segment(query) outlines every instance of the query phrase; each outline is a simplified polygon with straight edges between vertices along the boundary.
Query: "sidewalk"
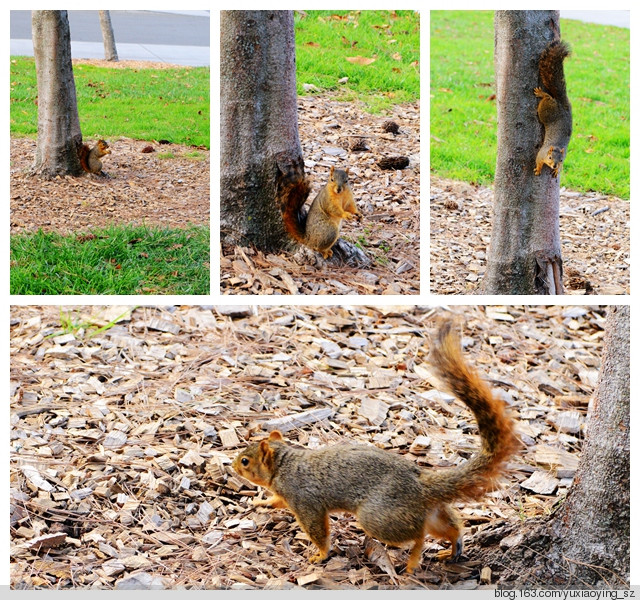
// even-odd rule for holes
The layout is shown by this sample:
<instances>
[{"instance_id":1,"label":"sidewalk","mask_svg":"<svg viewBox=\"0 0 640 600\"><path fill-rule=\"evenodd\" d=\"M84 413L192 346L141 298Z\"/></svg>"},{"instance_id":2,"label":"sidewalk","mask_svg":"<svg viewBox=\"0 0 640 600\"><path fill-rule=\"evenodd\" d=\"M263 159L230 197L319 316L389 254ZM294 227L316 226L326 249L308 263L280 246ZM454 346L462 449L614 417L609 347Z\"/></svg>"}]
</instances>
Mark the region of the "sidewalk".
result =
<instances>
[{"instance_id":1,"label":"sidewalk","mask_svg":"<svg viewBox=\"0 0 640 600\"><path fill-rule=\"evenodd\" d=\"M190 46L180 46L145 44L119 43L116 46L119 60L142 60L189 66L210 66L210 47ZM84 42L71 42L72 58L104 59L104 48L102 43ZM32 39L11 39L10 44L10 55L15 56L33 56L33 50Z\"/></svg>"}]
</instances>

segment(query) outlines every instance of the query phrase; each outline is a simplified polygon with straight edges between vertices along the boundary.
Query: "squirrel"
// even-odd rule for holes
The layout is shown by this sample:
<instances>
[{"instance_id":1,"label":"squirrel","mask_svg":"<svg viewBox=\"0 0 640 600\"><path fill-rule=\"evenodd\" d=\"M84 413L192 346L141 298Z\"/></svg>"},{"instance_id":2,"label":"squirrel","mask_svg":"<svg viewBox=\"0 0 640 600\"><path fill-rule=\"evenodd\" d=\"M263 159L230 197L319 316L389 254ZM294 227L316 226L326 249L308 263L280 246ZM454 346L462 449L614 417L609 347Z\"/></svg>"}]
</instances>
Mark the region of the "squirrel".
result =
<instances>
[{"instance_id":1,"label":"squirrel","mask_svg":"<svg viewBox=\"0 0 640 600\"><path fill-rule=\"evenodd\" d=\"M81 166L86 171L92 173L102 173L102 162L100 158L111 153L111 149L106 141L101 139L97 141L96 145L91 148L89 145L83 143L78 150L78 155Z\"/></svg>"},{"instance_id":2,"label":"squirrel","mask_svg":"<svg viewBox=\"0 0 640 600\"><path fill-rule=\"evenodd\" d=\"M419 564L426 532L451 543L451 550L439 552L439 556L457 560L463 552L462 523L449 503L459 500L478 500L486 492L495 488L497 479L503 473L505 460L514 453L518 445L512 419L506 414L503 402L494 398L490 389L473 369L463 361L459 339L450 321L440 327L430 362L445 386L471 409L477 420L482 446L478 454L461 466L448 470L428 471L393 453L373 446L351 444L331 446L314 450L287 445L280 431L275 430L264 440L250 445L236 456L232 464L237 473L254 484L267 488L274 494L266 500L254 500L253 505L290 509L319 552L310 559L312 563L326 560L330 547L328 513L342 511L354 514L365 533L393 546L413 542L406 569L411 574Z\"/></svg>"},{"instance_id":3,"label":"squirrel","mask_svg":"<svg viewBox=\"0 0 640 600\"><path fill-rule=\"evenodd\" d=\"M339 237L342 220L349 219L358 214L352 191L348 181L348 171L336 169L332 166L327 184L322 188L313 201L308 211L305 214L302 208L310 192L310 183L303 173L301 167L293 168L280 179L278 187L278 200L281 207L285 229L293 239L321 253L324 259L331 257L333 253L331 249Z\"/></svg>"},{"instance_id":4,"label":"squirrel","mask_svg":"<svg viewBox=\"0 0 640 600\"><path fill-rule=\"evenodd\" d=\"M545 163L551 168L554 177L558 176L566 156L566 152L572 131L572 118L571 105L567 96L563 65L564 59L570 55L570 48L565 42L558 40L553 40L543 51L540 57L539 66L540 79L544 88L536 87L534 91L535 96L541 99L537 109L539 120L543 123L545 131L543 144L537 154L534 174L539 176Z\"/></svg>"}]
</instances>

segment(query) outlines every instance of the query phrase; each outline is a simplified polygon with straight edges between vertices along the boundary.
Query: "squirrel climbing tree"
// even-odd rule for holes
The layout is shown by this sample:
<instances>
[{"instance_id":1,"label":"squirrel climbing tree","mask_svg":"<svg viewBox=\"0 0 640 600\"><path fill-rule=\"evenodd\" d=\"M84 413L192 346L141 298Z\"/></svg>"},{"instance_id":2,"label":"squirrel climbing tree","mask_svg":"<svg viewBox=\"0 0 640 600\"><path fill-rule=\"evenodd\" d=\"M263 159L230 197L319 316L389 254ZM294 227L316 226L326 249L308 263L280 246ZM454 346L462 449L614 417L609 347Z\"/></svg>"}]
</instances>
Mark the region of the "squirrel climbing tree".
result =
<instances>
[{"instance_id":1,"label":"squirrel climbing tree","mask_svg":"<svg viewBox=\"0 0 640 600\"><path fill-rule=\"evenodd\" d=\"M498 147L494 190L495 194L491 241L488 253L487 267L480 291L486 294L529 294L552 295L563 293L562 264L559 224L559 191L562 168L567 162L567 149L572 128L570 103L568 97L564 66L569 47L561 40L558 11L495 11L495 51L496 95L498 118ZM519 44L512 44L515 37L519 39Z\"/></svg>"}]
</instances>

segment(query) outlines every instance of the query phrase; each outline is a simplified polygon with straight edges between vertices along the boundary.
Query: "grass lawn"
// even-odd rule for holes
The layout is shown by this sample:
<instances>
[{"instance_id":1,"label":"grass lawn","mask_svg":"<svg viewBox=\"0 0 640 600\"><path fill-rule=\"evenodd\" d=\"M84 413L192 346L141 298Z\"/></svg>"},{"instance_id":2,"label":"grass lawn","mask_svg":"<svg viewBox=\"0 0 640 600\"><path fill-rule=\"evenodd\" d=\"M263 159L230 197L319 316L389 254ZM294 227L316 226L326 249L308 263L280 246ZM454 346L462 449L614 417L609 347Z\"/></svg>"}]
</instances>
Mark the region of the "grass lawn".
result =
<instances>
[{"instance_id":1,"label":"grass lawn","mask_svg":"<svg viewBox=\"0 0 640 600\"><path fill-rule=\"evenodd\" d=\"M304 86L310 84L321 90L338 92L338 100L351 101L358 98L370 112L378 112L394 104L414 101L419 98L420 86L420 14L415 11L359 11L296 11L295 16L297 87L299 95L308 93Z\"/></svg>"},{"instance_id":2,"label":"grass lawn","mask_svg":"<svg viewBox=\"0 0 640 600\"><path fill-rule=\"evenodd\" d=\"M56 233L19 234L11 236L11 264L10 293L19 295L100 294L181 294L196 295L209 293L209 229L203 226L186 229L167 229L140 227L117 226L81 234L63 236Z\"/></svg>"},{"instance_id":3,"label":"grass lawn","mask_svg":"<svg viewBox=\"0 0 640 600\"><path fill-rule=\"evenodd\" d=\"M483 184L492 184L495 170L497 132L493 57L494 47L493 11L431 11L431 172L440 176ZM593 191L628 199L630 182L630 31L626 29L561 19L562 37L571 45L573 53L564 63L567 86L573 109L573 132L562 174L562 186L579 191Z\"/></svg>"},{"instance_id":4,"label":"grass lawn","mask_svg":"<svg viewBox=\"0 0 640 600\"><path fill-rule=\"evenodd\" d=\"M210 147L209 95L210 73L208 68L141 69L99 67L87 64L76 64L73 69L75 81L81 129L85 138L126 136L134 139L149 140L166 139L175 144ZM11 90L10 97L10 127L12 136L35 136L37 132L37 89L34 59L29 57L12 57L10 67Z\"/></svg>"}]
</instances>

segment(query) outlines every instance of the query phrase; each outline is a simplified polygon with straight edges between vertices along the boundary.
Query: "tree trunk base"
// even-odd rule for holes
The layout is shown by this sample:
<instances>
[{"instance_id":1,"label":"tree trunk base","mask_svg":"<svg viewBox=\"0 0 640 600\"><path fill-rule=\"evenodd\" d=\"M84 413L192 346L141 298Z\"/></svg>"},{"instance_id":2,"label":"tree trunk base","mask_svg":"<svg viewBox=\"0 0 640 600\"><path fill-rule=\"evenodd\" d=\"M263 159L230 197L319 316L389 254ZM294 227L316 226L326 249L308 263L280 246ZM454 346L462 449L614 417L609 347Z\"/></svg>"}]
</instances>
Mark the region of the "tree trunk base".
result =
<instances>
[{"instance_id":1,"label":"tree trunk base","mask_svg":"<svg viewBox=\"0 0 640 600\"><path fill-rule=\"evenodd\" d=\"M353 267L367 267L371 266L371 259L357 246L340 238L331 249L333 253L330 258L324 259L321 254L304 245L300 245L293 256L293 260L299 264L310 264L320 267L324 265L339 266L345 265Z\"/></svg>"},{"instance_id":2,"label":"tree trunk base","mask_svg":"<svg viewBox=\"0 0 640 600\"><path fill-rule=\"evenodd\" d=\"M470 560L491 567L493 574L492 583L500 589L542 588L547 589L627 589L630 585L609 569L596 564L588 564L572 559L566 555L563 546L563 537L555 526L558 512L547 516L530 519L523 523L508 523L501 521L491 524L478 533L468 545L469 551L468 556Z\"/></svg>"}]
</instances>

